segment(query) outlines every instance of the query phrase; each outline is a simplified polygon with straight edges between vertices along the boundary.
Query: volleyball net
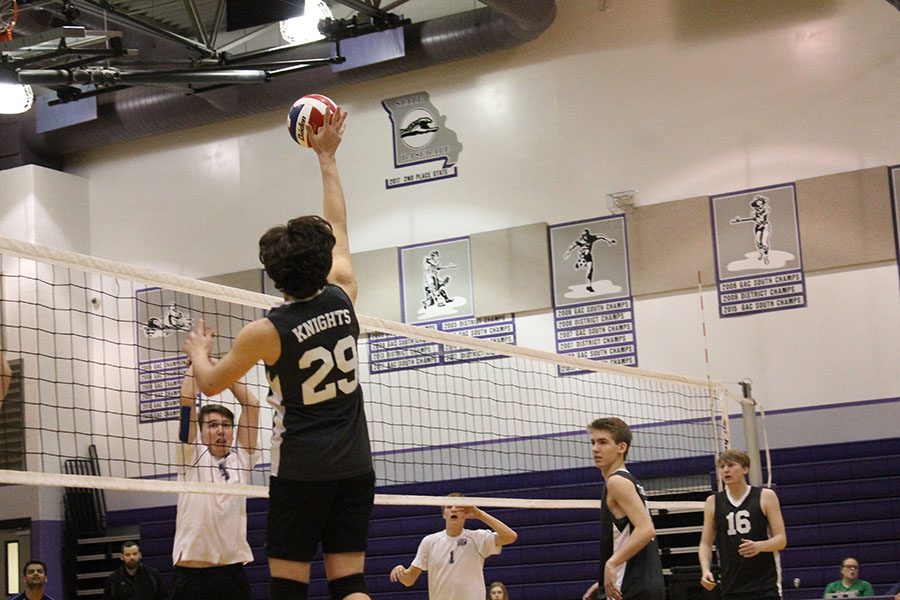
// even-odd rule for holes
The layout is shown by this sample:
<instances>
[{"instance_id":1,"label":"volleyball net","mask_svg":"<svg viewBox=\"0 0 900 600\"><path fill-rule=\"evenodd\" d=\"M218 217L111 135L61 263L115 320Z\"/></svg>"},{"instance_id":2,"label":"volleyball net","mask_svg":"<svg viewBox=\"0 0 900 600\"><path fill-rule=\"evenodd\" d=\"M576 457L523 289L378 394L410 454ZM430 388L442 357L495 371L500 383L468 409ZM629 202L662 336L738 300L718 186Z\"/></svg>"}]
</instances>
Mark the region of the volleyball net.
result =
<instances>
[{"instance_id":1,"label":"volleyball net","mask_svg":"<svg viewBox=\"0 0 900 600\"><path fill-rule=\"evenodd\" d=\"M179 346L199 317L216 331L213 355L226 353L240 329L280 301L274 297L8 239L0 238L0 346L13 372L13 382L0 410L0 483L144 491L223 493L222 487L177 481L180 443L178 439L180 391L187 366ZM628 462L671 466L660 470L657 493L709 489L709 475L678 475L678 461L707 461L710 472L726 438L729 395L722 384L510 346L509 328L473 319L461 334L359 316L364 331L358 346L360 380L363 387L378 484L384 486L532 473L549 473L593 466L586 426L600 416L622 417L635 431ZM247 388L260 400L259 459L247 486L227 485L227 493L266 497L272 417L264 368L259 363L243 377ZM438 497L379 495L377 503L440 505ZM538 499L479 499L483 506L544 506ZM199 397L198 405L215 401L240 412L236 398L226 391L214 398ZM595 506L598 501L586 498L571 507Z\"/></svg>"}]
</instances>

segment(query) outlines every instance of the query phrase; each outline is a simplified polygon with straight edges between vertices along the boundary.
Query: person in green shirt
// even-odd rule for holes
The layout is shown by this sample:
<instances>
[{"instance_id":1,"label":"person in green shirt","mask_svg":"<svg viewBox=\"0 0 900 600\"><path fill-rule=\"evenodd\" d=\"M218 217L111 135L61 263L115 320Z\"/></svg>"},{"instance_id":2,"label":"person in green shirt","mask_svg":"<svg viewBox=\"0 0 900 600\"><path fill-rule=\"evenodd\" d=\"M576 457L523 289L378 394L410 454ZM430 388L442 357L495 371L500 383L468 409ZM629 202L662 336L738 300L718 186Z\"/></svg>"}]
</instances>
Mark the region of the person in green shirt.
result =
<instances>
[{"instance_id":1,"label":"person in green shirt","mask_svg":"<svg viewBox=\"0 0 900 600\"><path fill-rule=\"evenodd\" d=\"M871 584L864 580L858 579L859 571L859 562L853 557L848 556L842 560L841 569L842 579L833 582L827 585L824 593L827 598L828 594L843 592L856 592L858 596L874 596L874 590Z\"/></svg>"}]
</instances>

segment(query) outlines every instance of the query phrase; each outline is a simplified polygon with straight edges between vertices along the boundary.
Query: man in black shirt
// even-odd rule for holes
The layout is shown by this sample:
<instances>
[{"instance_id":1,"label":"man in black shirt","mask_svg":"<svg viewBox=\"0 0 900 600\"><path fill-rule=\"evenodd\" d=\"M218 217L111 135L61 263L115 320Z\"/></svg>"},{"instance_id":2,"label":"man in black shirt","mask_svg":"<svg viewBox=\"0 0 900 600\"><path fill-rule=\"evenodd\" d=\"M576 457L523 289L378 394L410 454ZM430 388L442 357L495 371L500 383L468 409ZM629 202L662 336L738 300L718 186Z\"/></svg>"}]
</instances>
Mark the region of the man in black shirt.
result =
<instances>
[{"instance_id":1,"label":"man in black shirt","mask_svg":"<svg viewBox=\"0 0 900 600\"><path fill-rule=\"evenodd\" d=\"M298 217L265 233L260 240L260 260L286 301L264 317L249 324L237 335L232 350L213 366L209 359L213 333L201 322L184 344L199 388L207 395L215 394L240 377L262 359L271 387L268 399L275 412L273 433L267 544L271 577L270 596L271 600L307 600L311 561L320 542L332 600L368 600L363 569L375 480L358 371L357 340L360 329L353 306L357 290L348 244L345 203L335 156L343 135L347 113L339 109L328 112L319 131L307 130L311 146L318 158L323 184L323 217L313 216Z\"/></svg>"},{"instance_id":2,"label":"man in black shirt","mask_svg":"<svg viewBox=\"0 0 900 600\"><path fill-rule=\"evenodd\" d=\"M707 498L704 510L704 520L698 554L702 573L700 584L707 590L712 590L717 584L711 572L713 540L719 553L719 561L722 569L721 582L721 599L726 600L777 600L781 597L777 552L786 547L786 532L777 496L772 489L749 486L745 479L750 467L750 457L746 452L739 450L727 450L720 455L717 464L725 489Z\"/></svg>"},{"instance_id":3,"label":"man in black shirt","mask_svg":"<svg viewBox=\"0 0 900 600\"><path fill-rule=\"evenodd\" d=\"M104 600L165 600L169 597L160 573L157 570L141 562L142 556L138 543L134 541L127 541L121 546L122 556L122 565L108 576L104 589Z\"/></svg>"}]
</instances>

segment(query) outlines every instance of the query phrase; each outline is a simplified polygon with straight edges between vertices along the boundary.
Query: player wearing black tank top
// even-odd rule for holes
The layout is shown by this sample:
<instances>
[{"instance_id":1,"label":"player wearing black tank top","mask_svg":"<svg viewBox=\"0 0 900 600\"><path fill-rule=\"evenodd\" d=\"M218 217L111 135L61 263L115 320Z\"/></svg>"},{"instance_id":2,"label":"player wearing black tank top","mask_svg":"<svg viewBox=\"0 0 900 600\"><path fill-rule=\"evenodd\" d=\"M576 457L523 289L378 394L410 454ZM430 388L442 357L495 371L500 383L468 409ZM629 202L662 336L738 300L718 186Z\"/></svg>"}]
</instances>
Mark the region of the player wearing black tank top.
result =
<instances>
[{"instance_id":1,"label":"player wearing black tank top","mask_svg":"<svg viewBox=\"0 0 900 600\"><path fill-rule=\"evenodd\" d=\"M611 600L663 600L665 596L664 581L655 530L646 502L646 496L641 485L625 468L625 460L632 441L631 431L625 422L617 418L600 418L591 423L589 427L593 458L605 481L602 497L601 518L601 576L606 597ZM595 582L584 595L584 600L597 596L600 584Z\"/></svg>"},{"instance_id":2,"label":"player wearing black tank top","mask_svg":"<svg viewBox=\"0 0 900 600\"><path fill-rule=\"evenodd\" d=\"M317 155L323 184L323 216L301 216L266 232L259 241L261 263L285 298L285 304L273 309L266 317L250 323L239 332L230 351L214 365L209 360L213 332L201 321L182 347L193 364L197 386L207 395L215 394L239 378L261 360L265 365L271 388L268 400L275 410L267 533L267 550L271 578L269 599L276 600L307 600L311 560L321 542L331 599L368 600L363 572L369 518L374 497L374 474L358 375L357 345L359 326L353 307L357 291L349 250L345 204L335 156L342 139L347 114L339 109L328 112L319 131L307 130L310 145Z\"/></svg>"},{"instance_id":3,"label":"player wearing black tank top","mask_svg":"<svg viewBox=\"0 0 900 600\"><path fill-rule=\"evenodd\" d=\"M786 547L786 533L777 495L770 489L749 486L745 480L750 467L750 457L745 451L729 450L721 453L717 465L726 490L708 496L704 510L704 520L699 551L699 558L702 572L701 585L709 591L717 585L711 571L713 540L718 551L721 568L721 596L723 600L777 600L781 597L780 572L777 552Z\"/></svg>"}]
</instances>

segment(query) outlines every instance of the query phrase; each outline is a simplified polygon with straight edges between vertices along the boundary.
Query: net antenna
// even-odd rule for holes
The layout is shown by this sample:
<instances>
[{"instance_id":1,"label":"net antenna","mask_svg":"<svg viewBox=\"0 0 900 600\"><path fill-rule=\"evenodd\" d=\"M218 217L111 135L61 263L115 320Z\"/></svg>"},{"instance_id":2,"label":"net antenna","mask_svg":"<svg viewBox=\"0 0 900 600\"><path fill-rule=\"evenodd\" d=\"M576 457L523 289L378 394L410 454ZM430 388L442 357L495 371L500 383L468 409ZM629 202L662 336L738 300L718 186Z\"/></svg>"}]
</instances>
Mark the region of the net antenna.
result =
<instances>
[{"instance_id":1,"label":"net antenna","mask_svg":"<svg viewBox=\"0 0 900 600\"><path fill-rule=\"evenodd\" d=\"M185 363L179 347L192 322L201 317L217 331L212 354L225 353L242 327L282 300L266 295L0 237L2 336L6 357L22 362L24 471L0 470L0 483L158 492L230 493L253 497L266 497L272 410L264 404L260 413L262 462L251 474L251 486L176 482L179 449L177 416ZM360 315L359 366L379 486L386 486L532 473L542 474L593 468L586 427L599 416L619 416L633 428L635 440L629 454L629 466L642 465L640 476L655 507L680 492L710 492L709 477L722 444L715 434L715 423L723 418L731 395L721 382L608 364ZM471 498L480 506L523 507L600 507L593 493L589 498ZM65 474L64 461L81 456L94 444L101 476ZM446 497L378 494L376 503L444 506ZM260 400L269 392L262 364L257 364L243 380ZM227 393L200 401L218 402L239 410L235 399ZM675 504L665 507L672 511L686 507Z\"/></svg>"}]
</instances>

